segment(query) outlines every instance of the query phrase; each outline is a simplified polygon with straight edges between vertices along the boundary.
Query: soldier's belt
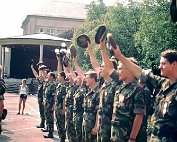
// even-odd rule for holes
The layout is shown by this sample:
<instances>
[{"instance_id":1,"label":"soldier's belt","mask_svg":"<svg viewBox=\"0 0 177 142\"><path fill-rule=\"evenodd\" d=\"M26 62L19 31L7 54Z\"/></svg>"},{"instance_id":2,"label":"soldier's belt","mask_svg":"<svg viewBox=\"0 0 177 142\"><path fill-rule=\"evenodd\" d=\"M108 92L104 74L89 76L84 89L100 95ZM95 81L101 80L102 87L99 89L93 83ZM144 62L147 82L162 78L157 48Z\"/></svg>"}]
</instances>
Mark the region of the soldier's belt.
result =
<instances>
[{"instance_id":1,"label":"soldier's belt","mask_svg":"<svg viewBox=\"0 0 177 142\"><path fill-rule=\"evenodd\" d=\"M78 113L83 113L83 109L82 108L80 109L73 109L73 112Z\"/></svg>"},{"instance_id":2,"label":"soldier's belt","mask_svg":"<svg viewBox=\"0 0 177 142\"><path fill-rule=\"evenodd\" d=\"M112 117L112 113L106 112L108 111L100 110L99 110L98 114L100 115L104 115L108 117Z\"/></svg>"},{"instance_id":3,"label":"soldier's belt","mask_svg":"<svg viewBox=\"0 0 177 142\"><path fill-rule=\"evenodd\" d=\"M130 123L127 121L113 121L112 119L111 124L113 127L124 127L129 126Z\"/></svg>"}]
</instances>

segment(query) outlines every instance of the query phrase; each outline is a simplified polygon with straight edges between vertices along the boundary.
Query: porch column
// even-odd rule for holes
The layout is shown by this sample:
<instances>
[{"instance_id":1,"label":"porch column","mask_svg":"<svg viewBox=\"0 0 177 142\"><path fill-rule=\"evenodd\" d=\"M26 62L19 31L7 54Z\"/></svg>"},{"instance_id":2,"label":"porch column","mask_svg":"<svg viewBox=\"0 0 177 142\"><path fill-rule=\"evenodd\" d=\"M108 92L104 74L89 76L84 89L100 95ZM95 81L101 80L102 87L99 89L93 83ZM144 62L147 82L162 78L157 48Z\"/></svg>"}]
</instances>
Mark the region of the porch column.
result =
<instances>
[{"instance_id":1,"label":"porch column","mask_svg":"<svg viewBox=\"0 0 177 142\"><path fill-rule=\"evenodd\" d=\"M5 66L5 47L2 47L2 51L1 49L2 53L2 59L1 57L2 61L1 59L2 67L1 77L4 78L4 74Z\"/></svg>"},{"instance_id":2,"label":"porch column","mask_svg":"<svg viewBox=\"0 0 177 142\"><path fill-rule=\"evenodd\" d=\"M2 45L0 45L0 65L2 65Z\"/></svg>"},{"instance_id":3,"label":"porch column","mask_svg":"<svg viewBox=\"0 0 177 142\"><path fill-rule=\"evenodd\" d=\"M39 62L43 62L43 46L44 45L40 44L40 53Z\"/></svg>"}]
</instances>

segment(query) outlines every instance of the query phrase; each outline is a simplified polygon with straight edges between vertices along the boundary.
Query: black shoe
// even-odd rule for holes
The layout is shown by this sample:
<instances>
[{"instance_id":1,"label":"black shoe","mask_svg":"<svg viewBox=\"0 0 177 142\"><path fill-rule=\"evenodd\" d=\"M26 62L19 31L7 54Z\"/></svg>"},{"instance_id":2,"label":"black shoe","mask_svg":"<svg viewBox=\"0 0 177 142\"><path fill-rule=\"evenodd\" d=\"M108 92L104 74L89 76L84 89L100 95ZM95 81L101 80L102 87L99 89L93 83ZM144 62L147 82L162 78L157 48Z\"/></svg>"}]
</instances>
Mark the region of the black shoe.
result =
<instances>
[{"instance_id":1,"label":"black shoe","mask_svg":"<svg viewBox=\"0 0 177 142\"><path fill-rule=\"evenodd\" d=\"M46 138L55 138L52 136L54 135L50 133L47 135L43 135L45 139Z\"/></svg>"},{"instance_id":2,"label":"black shoe","mask_svg":"<svg viewBox=\"0 0 177 142\"><path fill-rule=\"evenodd\" d=\"M44 125L38 125L35 127L40 128L45 128Z\"/></svg>"},{"instance_id":3,"label":"black shoe","mask_svg":"<svg viewBox=\"0 0 177 142\"><path fill-rule=\"evenodd\" d=\"M20 112L18 112L17 115L20 115Z\"/></svg>"},{"instance_id":4,"label":"black shoe","mask_svg":"<svg viewBox=\"0 0 177 142\"><path fill-rule=\"evenodd\" d=\"M45 129L41 129L42 132L49 132L49 130L44 128Z\"/></svg>"}]
</instances>

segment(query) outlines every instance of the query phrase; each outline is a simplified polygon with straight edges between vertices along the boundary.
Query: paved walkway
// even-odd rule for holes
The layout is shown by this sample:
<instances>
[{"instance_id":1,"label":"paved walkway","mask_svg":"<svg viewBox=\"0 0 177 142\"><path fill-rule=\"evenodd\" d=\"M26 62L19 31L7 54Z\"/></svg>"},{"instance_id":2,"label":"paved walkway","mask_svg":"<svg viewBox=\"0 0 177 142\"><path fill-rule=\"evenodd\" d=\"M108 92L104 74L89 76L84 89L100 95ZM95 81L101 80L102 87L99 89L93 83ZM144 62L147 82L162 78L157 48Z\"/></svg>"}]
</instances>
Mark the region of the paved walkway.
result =
<instances>
[{"instance_id":1,"label":"paved walkway","mask_svg":"<svg viewBox=\"0 0 177 142\"><path fill-rule=\"evenodd\" d=\"M7 108L8 112L8 114L6 118L3 122L2 127L3 132L2 133L0 136L0 142L58 142L59 140L57 132L55 127L54 136L54 138L52 139L47 139L43 138L43 134L45 134L45 133L35 127L35 126L39 124L40 121L38 107L37 98L34 96L28 96L28 98L26 102L26 106L24 115L16 115L18 111L18 107L19 97L17 94L12 94L6 93L5 96L5 108Z\"/></svg>"}]
</instances>

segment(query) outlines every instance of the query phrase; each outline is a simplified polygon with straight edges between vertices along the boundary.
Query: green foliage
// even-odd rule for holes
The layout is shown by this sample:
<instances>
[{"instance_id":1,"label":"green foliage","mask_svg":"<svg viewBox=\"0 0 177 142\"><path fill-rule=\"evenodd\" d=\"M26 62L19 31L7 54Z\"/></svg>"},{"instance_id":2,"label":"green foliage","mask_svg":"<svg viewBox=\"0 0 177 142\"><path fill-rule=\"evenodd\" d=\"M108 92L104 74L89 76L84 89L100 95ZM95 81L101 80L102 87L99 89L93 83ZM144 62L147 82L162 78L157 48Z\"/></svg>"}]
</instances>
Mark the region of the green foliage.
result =
<instances>
[{"instance_id":1,"label":"green foliage","mask_svg":"<svg viewBox=\"0 0 177 142\"><path fill-rule=\"evenodd\" d=\"M160 56L159 57L160 52L161 52L167 49L175 49L175 48L177 44L177 37L175 36L177 33L177 29L173 23L171 21L169 13L169 4L167 0L156 0L150 1L152 0L146 0L144 5L141 8L142 13L141 18L141 22L139 32L136 33L135 38L135 44L141 56L139 60L141 60L141 62L146 63L149 68L151 65L151 60L157 64L158 64Z\"/></svg>"},{"instance_id":2,"label":"green foliage","mask_svg":"<svg viewBox=\"0 0 177 142\"><path fill-rule=\"evenodd\" d=\"M177 45L177 28L175 24L171 20L169 12L169 4L168 0L146 0L142 3L138 3L133 1L134 0L129 0L129 4L125 6L125 5L118 3L113 7L106 7L102 0L100 0L98 4L93 2L87 7L88 11L87 18L83 24L79 29L75 31L72 41L77 45L76 41L77 37L81 34L87 34L90 38L92 42L93 49L99 62L101 63L101 58L100 51L94 41L96 32L99 26L103 24L106 25L107 30L112 33L114 38L116 42L120 47L123 53L127 56L132 56L136 58L143 66L150 67L151 65L151 60L156 63L160 62L159 61L159 56L160 52L169 49L175 49ZM91 66L91 65L87 49L83 49L77 46L77 52L79 60L79 63L83 70L88 70Z\"/></svg>"}]
</instances>

